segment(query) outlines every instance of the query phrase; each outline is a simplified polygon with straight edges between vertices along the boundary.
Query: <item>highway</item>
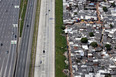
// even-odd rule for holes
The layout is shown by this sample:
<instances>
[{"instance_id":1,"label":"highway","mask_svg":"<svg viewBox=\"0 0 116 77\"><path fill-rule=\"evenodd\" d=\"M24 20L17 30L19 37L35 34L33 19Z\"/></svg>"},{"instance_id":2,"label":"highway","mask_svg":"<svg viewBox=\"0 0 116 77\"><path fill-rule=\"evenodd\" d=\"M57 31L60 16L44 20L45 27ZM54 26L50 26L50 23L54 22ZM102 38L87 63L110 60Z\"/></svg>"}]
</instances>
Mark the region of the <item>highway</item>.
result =
<instances>
[{"instance_id":1,"label":"highway","mask_svg":"<svg viewBox=\"0 0 116 77\"><path fill-rule=\"evenodd\" d=\"M41 0L40 16L38 31L37 47L36 52L35 66L34 77L55 77L55 40L54 42L55 38L55 0Z\"/></svg>"},{"instance_id":2,"label":"highway","mask_svg":"<svg viewBox=\"0 0 116 77\"><path fill-rule=\"evenodd\" d=\"M18 26L19 10L20 0L1 0L0 3L0 77L12 77L14 73L14 70L16 58L16 52L17 44L18 30Z\"/></svg>"},{"instance_id":3,"label":"highway","mask_svg":"<svg viewBox=\"0 0 116 77\"><path fill-rule=\"evenodd\" d=\"M26 12L24 23L23 32L22 31L22 36L19 48L18 54L18 58L16 64L16 66L15 77L28 77L29 71L30 62L31 50L32 40L33 36L34 22L35 18L36 6L36 0L28 0Z\"/></svg>"}]
</instances>

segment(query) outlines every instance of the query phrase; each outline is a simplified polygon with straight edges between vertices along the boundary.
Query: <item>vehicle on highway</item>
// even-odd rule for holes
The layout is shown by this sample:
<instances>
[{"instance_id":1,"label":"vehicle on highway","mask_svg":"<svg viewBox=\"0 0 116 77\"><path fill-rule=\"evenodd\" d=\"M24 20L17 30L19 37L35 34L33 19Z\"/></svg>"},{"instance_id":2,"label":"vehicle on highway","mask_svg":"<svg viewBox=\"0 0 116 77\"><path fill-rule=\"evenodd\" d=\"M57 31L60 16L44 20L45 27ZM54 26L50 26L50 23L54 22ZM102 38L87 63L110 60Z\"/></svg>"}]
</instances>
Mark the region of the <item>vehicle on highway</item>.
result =
<instances>
[{"instance_id":1,"label":"vehicle on highway","mask_svg":"<svg viewBox=\"0 0 116 77\"><path fill-rule=\"evenodd\" d=\"M43 50L43 53L45 53L45 50Z\"/></svg>"},{"instance_id":2,"label":"vehicle on highway","mask_svg":"<svg viewBox=\"0 0 116 77\"><path fill-rule=\"evenodd\" d=\"M3 43L1 43L1 46L3 46Z\"/></svg>"},{"instance_id":3,"label":"vehicle on highway","mask_svg":"<svg viewBox=\"0 0 116 77\"><path fill-rule=\"evenodd\" d=\"M29 25L26 26L29 27Z\"/></svg>"},{"instance_id":4,"label":"vehicle on highway","mask_svg":"<svg viewBox=\"0 0 116 77\"><path fill-rule=\"evenodd\" d=\"M9 52L10 51L6 51L7 55Z\"/></svg>"},{"instance_id":5,"label":"vehicle on highway","mask_svg":"<svg viewBox=\"0 0 116 77\"><path fill-rule=\"evenodd\" d=\"M17 35L15 35L15 38L17 38Z\"/></svg>"},{"instance_id":6,"label":"vehicle on highway","mask_svg":"<svg viewBox=\"0 0 116 77\"><path fill-rule=\"evenodd\" d=\"M40 64L42 64L42 61L40 61Z\"/></svg>"}]
</instances>

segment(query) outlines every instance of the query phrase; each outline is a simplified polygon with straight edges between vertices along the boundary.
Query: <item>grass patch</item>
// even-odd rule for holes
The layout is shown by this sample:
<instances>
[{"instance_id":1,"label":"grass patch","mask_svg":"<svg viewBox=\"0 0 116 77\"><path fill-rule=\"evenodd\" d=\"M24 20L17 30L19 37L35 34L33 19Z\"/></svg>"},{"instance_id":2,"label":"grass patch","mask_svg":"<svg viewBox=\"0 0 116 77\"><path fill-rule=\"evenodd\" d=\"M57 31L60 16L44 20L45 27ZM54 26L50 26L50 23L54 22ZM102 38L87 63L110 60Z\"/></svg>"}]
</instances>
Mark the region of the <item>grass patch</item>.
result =
<instances>
[{"instance_id":1,"label":"grass patch","mask_svg":"<svg viewBox=\"0 0 116 77\"><path fill-rule=\"evenodd\" d=\"M29 72L29 77L34 77L34 68L35 64L36 50L37 40L38 30L39 18L40 8L40 4L41 0L37 0L36 12L35 19L34 29L33 40L32 47L31 56L31 60Z\"/></svg>"},{"instance_id":2,"label":"grass patch","mask_svg":"<svg viewBox=\"0 0 116 77\"><path fill-rule=\"evenodd\" d=\"M23 7L23 1L25 0L21 0L20 5L20 15Z\"/></svg>"},{"instance_id":3,"label":"grass patch","mask_svg":"<svg viewBox=\"0 0 116 77\"><path fill-rule=\"evenodd\" d=\"M62 34L63 17L63 7L62 2L63 4L62 0L56 0L55 3L55 13L56 19L55 34L55 52L56 50L55 57L55 77L66 77L66 75L62 72L64 68L66 68L67 67L64 61L66 59L64 55L63 57L64 52L67 50L66 46L67 48L66 38L60 34Z\"/></svg>"},{"instance_id":4,"label":"grass patch","mask_svg":"<svg viewBox=\"0 0 116 77\"><path fill-rule=\"evenodd\" d=\"M28 0L21 0L20 7L20 12L19 17L22 19L19 21L20 25L19 23L20 29L20 37L21 37L23 29L23 27L25 16L27 6Z\"/></svg>"}]
</instances>

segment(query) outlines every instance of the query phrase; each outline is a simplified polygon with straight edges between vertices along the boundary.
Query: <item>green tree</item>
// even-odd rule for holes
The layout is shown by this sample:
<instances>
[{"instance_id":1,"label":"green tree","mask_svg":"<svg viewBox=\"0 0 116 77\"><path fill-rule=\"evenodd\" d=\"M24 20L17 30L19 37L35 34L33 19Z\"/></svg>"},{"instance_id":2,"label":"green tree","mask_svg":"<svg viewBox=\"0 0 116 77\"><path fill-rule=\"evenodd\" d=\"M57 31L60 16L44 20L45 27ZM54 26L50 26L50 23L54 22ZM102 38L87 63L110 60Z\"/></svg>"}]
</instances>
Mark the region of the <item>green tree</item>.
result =
<instances>
[{"instance_id":1,"label":"green tree","mask_svg":"<svg viewBox=\"0 0 116 77\"><path fill-rule=\"evenodd\" d=\"M113 28L113 26L114 25L110 24L110 28Z\"/></svg>"},{"instance_id":2,"label":"green tree","mask_svg":"<svg viewBox=\"0 0 116 77\"><path fill-rule=\"evenodd\" d=\"M77 15L77 12L74 12L74 15Z\"/></svg>"},{"instance_id":3,"label":"green tree","mask_svg":"<svg viewBox=\"0 0 116 77\"><path fill-rule=\"evenodd\" d=\"M88 41L88 39L86 38L81 38L81 42L83 43L87 43Z\"/></svg>"},{"instance_id":4,"label":"green tree","mask_svg":"<svg viewBox=\"0 0 116 77\"><path fill-rule=\"evenodd\" d=\"M92 2L97 2L97 0L89 0Z\"/></svg>"},{"instance_id":5,"label":"green tree","mask_svg":"<svg viewBox=\"0 0 116 77\"><path fill-rule=\"evenodd\" d=\"M108 11L108 8L107 7L103 7L103 11L106 12Z\"/></svg>"},{"instance_id":6,"label":"green tree","mask_svg":"<svg viewBox=\"0 0 116 77\"><path fill-rule=\"evenodd\" d=\"M111 74L107 74L107 75L104 76L106 77L111 77Z\"/></svg>"},{"instance_id":7,"label":"green tree","mask_svg":"<svg viewBox=\"0 0 116 77\"><path fill-rule=\"evenodd\" d=\"M61 26L61 29L64 30L65 28L65 26Z\"/></svg>"},{"instance_id":8,"label":"green tree","mask_svg":"<svg viewBox=\"0 0 116 77\"><path fill-rule=\"evenodd\" d=\"M109 44L105 44L105 46L107 50L111 50L111 45Z\"/></svg>"},{"instance_id":9,"label":"green tree","mask_svg":"<svg viewBox=\"0 0 116 77\"><path fill-rule=\"evenodd\" d=\"M116 49L116 45L114 48Z\"/></svg>"},{"instance_id":10,"label":"green tree","mask_svg":"<svg viewBox=\"0 0 116 77\"><path fill-rule=\"evenodd\" d=\"M112 3L111 2L111 6L115 7L116 6L115 3L116 2Z\"/></svg>"},{"instance_id":11,"label":"green tree","mask_svg":"<svg viewBox=\"0 0 116 77\"><path fill-rule=\"evenodd\" d=\"M91 31L89 34L90 37L93 37L94 35L93 31L92 33Z\"/></svg>"},{"instance_id":12,"label":"green tree","mask_svg":"<svg viewBox=\"0 0 116 77\"><path fill-rule=\"evenodd\" d=\"M95 48L96 47L98 46L97 42L92 42L90 45Z\"/></svg>"}]
</instances>

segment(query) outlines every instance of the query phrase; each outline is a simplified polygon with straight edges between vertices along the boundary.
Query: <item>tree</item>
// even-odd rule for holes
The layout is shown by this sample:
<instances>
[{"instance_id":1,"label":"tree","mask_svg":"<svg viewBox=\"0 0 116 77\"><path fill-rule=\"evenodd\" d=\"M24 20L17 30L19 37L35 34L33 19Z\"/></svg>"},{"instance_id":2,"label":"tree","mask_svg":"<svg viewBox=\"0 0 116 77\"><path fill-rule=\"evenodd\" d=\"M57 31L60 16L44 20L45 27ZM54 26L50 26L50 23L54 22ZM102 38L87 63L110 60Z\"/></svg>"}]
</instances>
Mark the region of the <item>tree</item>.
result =
<instances>
[{"instance_id":1,"label":"tree","mask_svg":"<svg viewBox=\"0 0 116 77\"><path fill-rule=\"evenodd\" d=\"M65 26L61 26L61 29L64 30L65 28Z\"/></svg>"},{"instance_id":2,"label":"tree","mask_svg":"<svg viewBox=\"0 0 116 77\"><path fill-rule=\"evenodd\" d=\"M106 12L108 11L107 7L103 7L103 11Z\"/></svg>"},{"instance_id":3,"label":"tree","mask_svg":"<svg viewBox=\"0 0 116 77\"><path fill-rule=\"evenodd\" d=\"M81 38L81 42L83 43L87 43L88 41L88 39L86 38Z\"/></svg>"},{"instance_id":4,"label":"tree","mask_svg":"<svg viewBox=\"0 0 116 77\"><path fill-rule=\"evenodd\" d=\"M106 74L105 77L111 77L111 74Z\"/></svg>"},{"instance_id":5,"label":"tree","mask_svg":"<svg viewBox=\"0 0 116 77\"><path fill-rule=\"evenodd\" d=\"M111 50L111 45L109 44L105 44L105 46L107 50Z\"/></svg>"},{"instance_id":6,"label":"tree","mask_svg":"<svg viewBox=\"0 0 116 77\"><path fill-rule=\"evenodd\" d=\"M95 48L96 47L99 45L95 42L92 42L90 45Z\"/></svg>"},{"instance_id":7,"label":"tree","mask_svg":"<svg viewBox=\"0 0 116 77\"><path fill-rule=\"evenodd\" d=\"M110 28L113 28L113 26L114 25L110 24Z\"/></svg>"},{"instance_id":8,"label":"tree","mask_svg":"<svg viewBox=\"0 0 116 77\"><path fill-rule=\"evenodd\" d=\"M78 3L77 5L74 6L77 7L78 7Z\"/></svg>"},{"instance_id":9,"label":"tree","mask_svg":"<svg viewBox=\"0 0 116 77\"><path fill-rule=\"evenodd\" d=\"M111 6L115 7L116 6L115 3L116 2L112 3L111 2Z\"/></svg>"},{"instance_id":10,"label":"tree","mask_svg":"<svg viewBox=\"0 0 116 77\"><path fill-rule=\"evenodd\" d=\"M93 32L90 32L89 35L91 37L95 36L94 35Z\"/></svg>"},{"instance_id":11,"label":"tree","mask_svg":"<svg viewBox=\"0 0 116 77\"><path fill-rule=\"evenodd\" d=\"M74 12L74 15L77 15L77 12Z\"/></svg>"},{"instance_id":12,"label":"tree","mask_svg":"<svg viewBox=\"0 0 116 77\"><path fill-rule=\"evenodd\" d=\"M114 48L116 49L116 45Z\"/></svg>"},{"instance_id":13,"label":"tree","mask_svg":"<svg viewBox=\"0 0 116 77\"><path fill-rule=\"evenodd\" d=\"M92 2L97 2L97 0L89 0Z\"/></svg>"}]
</instances>

